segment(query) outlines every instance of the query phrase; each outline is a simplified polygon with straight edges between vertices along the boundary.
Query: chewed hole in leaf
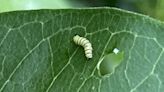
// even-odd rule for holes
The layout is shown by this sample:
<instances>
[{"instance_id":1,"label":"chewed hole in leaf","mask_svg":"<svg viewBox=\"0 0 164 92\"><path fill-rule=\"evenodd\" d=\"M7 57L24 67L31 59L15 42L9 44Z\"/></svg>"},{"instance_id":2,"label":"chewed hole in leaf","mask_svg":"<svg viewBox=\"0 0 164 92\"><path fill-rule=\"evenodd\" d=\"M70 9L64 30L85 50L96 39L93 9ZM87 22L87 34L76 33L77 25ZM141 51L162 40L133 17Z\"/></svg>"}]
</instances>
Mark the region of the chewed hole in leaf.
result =
<instances>
[{"instance_id":1,"label":"chewed hole in leaf","mask_svg":"<svg viewBox=\"0 0 164 92\"><path fill-rule=\"evenodd\" d=\"M101 60L101 62L100 60L98 66L97 64L98 73L100 76L104 76L105 75L110 74L115 71L115 69L123 60L124 56L124 52L119 52L119 51L116 47L113 51L113 53L110 53L104 56Z\"/></svg>"}]
</instances>

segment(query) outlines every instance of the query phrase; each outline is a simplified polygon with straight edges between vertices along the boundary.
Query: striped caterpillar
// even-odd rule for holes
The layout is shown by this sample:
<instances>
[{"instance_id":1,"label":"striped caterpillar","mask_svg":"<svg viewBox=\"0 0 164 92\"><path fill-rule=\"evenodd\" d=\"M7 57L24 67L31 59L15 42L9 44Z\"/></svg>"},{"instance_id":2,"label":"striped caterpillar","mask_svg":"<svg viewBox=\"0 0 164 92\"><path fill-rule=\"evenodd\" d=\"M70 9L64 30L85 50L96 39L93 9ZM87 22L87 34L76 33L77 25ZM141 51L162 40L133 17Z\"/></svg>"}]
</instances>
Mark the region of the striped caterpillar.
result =
<instances>
[{"instance_id":1,"label":"striped caterpillar","mask_svg":"<svg viewBox=\"0 0 164 92\"><path fill-rule=\"evenodd\" d=\"M74 42L78 45L82 46L84 48L85 52L85 56L88 58L92 58L92 51L93 49L91 44L88 39L87 39L83 37L79 37L81 36L77 35L73 37Z\"/></svg>"}]
</instances>

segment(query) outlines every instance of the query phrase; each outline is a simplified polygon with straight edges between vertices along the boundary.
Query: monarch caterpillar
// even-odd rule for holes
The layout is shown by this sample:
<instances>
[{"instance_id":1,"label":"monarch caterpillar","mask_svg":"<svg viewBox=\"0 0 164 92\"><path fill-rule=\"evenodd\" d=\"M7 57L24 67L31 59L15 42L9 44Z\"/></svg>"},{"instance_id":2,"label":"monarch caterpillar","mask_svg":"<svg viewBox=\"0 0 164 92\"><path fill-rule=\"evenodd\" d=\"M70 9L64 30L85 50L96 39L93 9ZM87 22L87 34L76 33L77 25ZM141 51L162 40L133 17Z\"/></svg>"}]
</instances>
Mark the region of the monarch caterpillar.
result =
<instances>
[{"instance_id":1,"label":"monarch caterpillar","mask_svg":"<svg viewBox=\"0 0 164 92\"><path fill-rule=\"evenodd\" d=\"M77 35L73 37L74 42L78 45L82 46L84 48L85 52L85 56L88 58L92 58L92 51L93 49L91 44L88 39L87 39L83 37L79 37L81 36Z\"/></svg>"}]
</instances>

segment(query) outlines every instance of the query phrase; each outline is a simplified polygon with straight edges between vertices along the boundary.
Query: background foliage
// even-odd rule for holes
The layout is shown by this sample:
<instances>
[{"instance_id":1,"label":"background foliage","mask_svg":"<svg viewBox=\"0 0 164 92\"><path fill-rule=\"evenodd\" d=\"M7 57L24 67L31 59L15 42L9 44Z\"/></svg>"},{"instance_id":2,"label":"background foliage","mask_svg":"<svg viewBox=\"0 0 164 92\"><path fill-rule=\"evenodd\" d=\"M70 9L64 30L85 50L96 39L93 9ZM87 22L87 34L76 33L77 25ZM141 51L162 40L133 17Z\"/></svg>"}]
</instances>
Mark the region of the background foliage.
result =
<instances>
[{"instance_id":1,"label":"background foliage","mask_svg":"<svg viewBox=\"0 0 164 92\"><path fill-rule=\"evenodd\" d=\"M137 12L142 13L161 20L164 20L164 10L163 12L164 6L164 0L0 0L0 12L7 11L15 10L30 9L50 8L68 8L91 7L100 7L105 6L116 7L128 10Z\"/></svg>"}]
</instances>

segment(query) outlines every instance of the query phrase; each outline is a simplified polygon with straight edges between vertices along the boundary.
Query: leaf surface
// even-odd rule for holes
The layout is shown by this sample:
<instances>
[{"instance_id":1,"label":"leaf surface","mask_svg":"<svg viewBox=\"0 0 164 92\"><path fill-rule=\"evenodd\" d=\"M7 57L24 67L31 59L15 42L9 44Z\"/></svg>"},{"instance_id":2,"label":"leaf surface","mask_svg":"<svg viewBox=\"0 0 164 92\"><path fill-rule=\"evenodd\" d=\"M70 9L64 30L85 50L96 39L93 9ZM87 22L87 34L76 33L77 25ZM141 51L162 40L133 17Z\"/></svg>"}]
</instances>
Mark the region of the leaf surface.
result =
<instances>
[{"instance_id":1,"label":"leaf surface","mask_svg":"<svg viewBox=\"0 0 164 92\"><path fill-rule=\"evenodd\" d=\"M138 14L114 8L91 8L89 9L72 9L50 10L42 10L20 11L8 12L0 14L0 92L162 92L164 89L164 76L163 78L164 70L163 71L164 63L164 23L143 15ZM118 48L119 50L124 52L124 59L111 75L99 76L96 67L98 63L104 55L111 53L114 48ZM73 41L73 36L77 34L90 40L93 46L93 58L89 60L85 57L83 48L77 45Z\"/></svg>"}]
</instances>

